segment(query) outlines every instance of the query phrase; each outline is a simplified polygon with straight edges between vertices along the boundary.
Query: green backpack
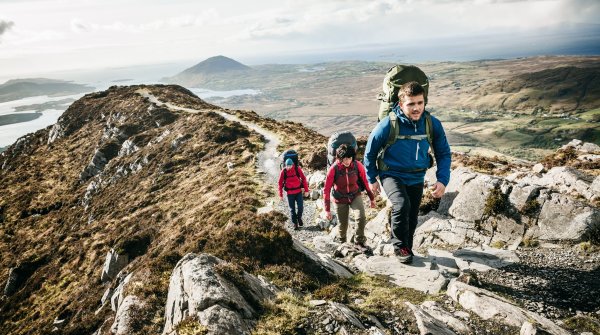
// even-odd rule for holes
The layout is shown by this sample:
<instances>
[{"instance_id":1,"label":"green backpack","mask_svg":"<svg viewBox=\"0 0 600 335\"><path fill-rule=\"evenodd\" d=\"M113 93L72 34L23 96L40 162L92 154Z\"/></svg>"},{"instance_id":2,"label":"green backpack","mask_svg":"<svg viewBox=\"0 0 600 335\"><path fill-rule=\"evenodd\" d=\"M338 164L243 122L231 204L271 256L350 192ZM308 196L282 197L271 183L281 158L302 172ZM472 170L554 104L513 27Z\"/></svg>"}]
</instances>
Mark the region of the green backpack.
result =
<instances>
[{"instance_id":1,"label":"green backpack","mask_svg":"<svg viewBox=\"0 0 600 335\"><path fill-rule=\"evenodd\" d=\"M381 100L378 116L378 121L387 116L392 109L396 102L398 102L398 93L400 86L408 82L415 81L422 85L424 89L424 96L425 104L427 104L427 100L429 84L426 74L418 67L411 65L397 65L390 68L383 80L382 91L378 96L378 100Z\"/></svg>"}]
</instances>

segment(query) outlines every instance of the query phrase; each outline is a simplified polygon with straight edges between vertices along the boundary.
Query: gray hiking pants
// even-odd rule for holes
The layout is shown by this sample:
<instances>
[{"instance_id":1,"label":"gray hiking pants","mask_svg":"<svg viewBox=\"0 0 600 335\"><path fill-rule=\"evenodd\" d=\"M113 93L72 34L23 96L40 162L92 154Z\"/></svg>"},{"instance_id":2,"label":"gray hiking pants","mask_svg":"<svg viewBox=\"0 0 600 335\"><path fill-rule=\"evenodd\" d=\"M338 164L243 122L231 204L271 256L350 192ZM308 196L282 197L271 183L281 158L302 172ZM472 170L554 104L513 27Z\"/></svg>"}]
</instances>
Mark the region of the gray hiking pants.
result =
<instances>
[{"instance_id":1,"label":"gray hiking pants","mask_svg":"<svg viewBox=\"0 0 600 335\"><path fill-rule=\"evenodd\" d=\"M336 203L337 208L336 210L340 226L339 229L341 242L347 241L346 235L348 226L350 208L354 213L354 217L357 222L357 225L355 241L360 241L364 242L366 239L364 234L364 230L366 223L366 218L364 204L362 196L358 194L358 196L354 198L351 204L346 204Z\"/></svg>"}]
</instances>

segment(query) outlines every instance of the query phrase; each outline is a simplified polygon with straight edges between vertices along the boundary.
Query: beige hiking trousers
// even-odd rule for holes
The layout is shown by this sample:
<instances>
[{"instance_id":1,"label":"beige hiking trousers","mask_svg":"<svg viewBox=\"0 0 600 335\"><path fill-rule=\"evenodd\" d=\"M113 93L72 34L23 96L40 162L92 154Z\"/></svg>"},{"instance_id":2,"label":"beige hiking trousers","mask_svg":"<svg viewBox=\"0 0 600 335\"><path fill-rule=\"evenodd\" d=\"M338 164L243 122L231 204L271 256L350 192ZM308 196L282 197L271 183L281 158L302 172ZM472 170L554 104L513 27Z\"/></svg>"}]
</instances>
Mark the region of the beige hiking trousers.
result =
<instances>
[{"instance_id":1,"label":"beige hiking trousers","mask_svg":"<svg viewBox=\"0 0 600 335\"><path fill-rule=\"evenodd\" d=\"M348 226L350 208L354 213L354 218L357 223L356 236L354 242L360 241L362 242L366 241L364 233L366 222L366 218L364 204L362 196L360 195L354 198L351 204L346 204L336 203L336 211L340 226L339 229L341 242L347 241L346 235Z\"/></svg>"}]
</instances>

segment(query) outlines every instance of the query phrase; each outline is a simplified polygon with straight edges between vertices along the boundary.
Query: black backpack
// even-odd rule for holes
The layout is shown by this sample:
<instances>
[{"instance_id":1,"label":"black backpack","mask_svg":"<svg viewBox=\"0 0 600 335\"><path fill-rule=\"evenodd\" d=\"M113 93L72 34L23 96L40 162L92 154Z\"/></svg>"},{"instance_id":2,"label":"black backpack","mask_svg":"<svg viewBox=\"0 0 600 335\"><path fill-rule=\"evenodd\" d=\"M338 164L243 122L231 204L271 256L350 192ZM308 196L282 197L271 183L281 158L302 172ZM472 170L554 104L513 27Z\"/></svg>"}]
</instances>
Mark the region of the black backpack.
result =
<instances>
[{"instance_id":1,"label":"black backpack","mask_svg":"<svg viewBox=\"0 0 600 335\"><path fill-rule=\"evenodd\" d=\"M355 151L357 151L358 147L356 139L354 135L349 131L339 131L341 132L336 132L331 135L328 141L327 148L327 172L331 166L335 163L336 157L336 151L338 147L342 144L346 144L350 146L354 147Z\"/></svg>"},{"instance_id":2,"label":"black backpack","mask_svg":"<svg viewBox=\"0 0 600 335\"><path fill-rule=\"evenodd\" d=\"M291 149L286 151L285 151L282 156L282 160L280 164L280 168L283 169L285 165L285 161L289 158L290 159L294 162L294 167L296 175L300 181L301 184L300 187L295 188L291 189L286 187L287 176L288 177L286 172L283 173L284 179L283 186L284 190L288 191L289 190L293 190L302 188L302 181L299 173L298 168L301 164L299 161L299 156L298 154L295 150Z\"/></svg>"}]
</instances>

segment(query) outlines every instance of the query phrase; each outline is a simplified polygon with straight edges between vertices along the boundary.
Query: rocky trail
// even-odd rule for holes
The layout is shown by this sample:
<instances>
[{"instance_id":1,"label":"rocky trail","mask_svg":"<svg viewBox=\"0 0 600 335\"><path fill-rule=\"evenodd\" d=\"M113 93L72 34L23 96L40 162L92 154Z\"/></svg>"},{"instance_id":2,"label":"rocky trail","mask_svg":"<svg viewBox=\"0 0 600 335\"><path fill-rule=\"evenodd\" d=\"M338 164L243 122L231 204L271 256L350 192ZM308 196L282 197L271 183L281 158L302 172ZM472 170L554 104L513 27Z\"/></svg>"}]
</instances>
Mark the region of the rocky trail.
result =
<instances>
[{"instance_id":1,"label":"rocky trail","mask_svg":"<svg viewBox=\"0 0 600 335\"><path fill-rule=\"evenodd\" d=\"M523 334L534 334L545 331L551 334L571 334L563 328L567 318L580 317L590 324L597 325L600 318L600 255L597 250L587 252L572 244L549 244L542 248L516 248L525 234L521 231L517 241L510 241L512 237L505 238L505 246L512 242L511 248L492 248L488 246L491 241L483 235L474 234L468 239L455 243L446 237L445 243L421 243L413 263L409 265L402 264L393 255L392 246L387 243L388 207L372 214L373 218L367 225L367 235L372 252L364 253L350 245L336 243L337 227L331 227L325 232L319 225L319 200L306 199L304 213L305 227L295 231L288 223L287 229L297 242L297 248L311 254L342 276L347 276L349 271L384 276L397 285L437 296L438 303L432 302L409 306L414 313L421 334L441 334L470 333L479 334L498 333L509 334L515 330ZM256 165L265 182L276 190L279 171L279 153L277 148L281 141L277 134L224 112L219 112L223 117L240 123L264 136L265 148L258 156ZM440 217L423 217L416 235L430 242L441 242L426 236L435 236L435 230L425 224ZM267 205L258 212L276 210L288 214L288 206L276 197L265 201ZM461 187L480 176L475 173L466 178L463 171L453 172L453 180L462 183ZM400 329L382 326L360 333L379 334L388 331L394 334L404 334ZM334 326L326 320L318 320L325 325L323 333L335 333L345 322L339 322ZM307 171L309 179L318 181L310 186L313 190L324 178L323 172ZM495 179L478 184L486 193L501 181ZM502 227L492 228L492 238L502 236ZM469 215L454 207L455 220ZM361 322L348 316L347 322L360 329ZM449 186L448 193L455 198L460 188ZM194 113L201 112L167 104L168 107ZM591 222L597 218L597 211L591 208ZM449 229L456 231L463 229L454 222ZM490 330L486 321L498 326L496 331ZM591 326L595 331L581 334L598 334L599 326ZM445 205L451 207L461 203L459 199L452 199L455 204ZM350 221L349 233L354 227L354 222ZM532 198L533 192L525 196L527 200ZM461 190L466 195L468 187ZM438 297L446 291L446 296ZM440 249L437 245L447 246Z\"/></svg>"}]
</instances>

